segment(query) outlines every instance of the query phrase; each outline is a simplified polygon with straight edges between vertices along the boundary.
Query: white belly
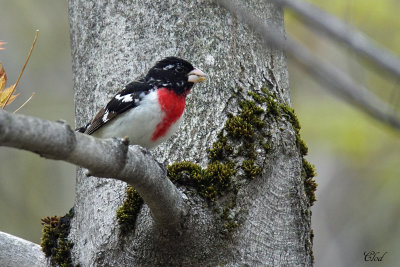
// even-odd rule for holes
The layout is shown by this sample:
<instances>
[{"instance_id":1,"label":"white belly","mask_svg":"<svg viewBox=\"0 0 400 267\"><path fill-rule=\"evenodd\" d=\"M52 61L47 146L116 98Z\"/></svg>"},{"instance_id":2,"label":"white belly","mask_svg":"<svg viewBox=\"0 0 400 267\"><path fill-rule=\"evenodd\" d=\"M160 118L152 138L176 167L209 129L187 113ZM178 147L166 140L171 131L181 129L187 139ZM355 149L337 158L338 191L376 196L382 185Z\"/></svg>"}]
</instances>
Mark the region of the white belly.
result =
<instances>
[{"instance_id":1,"label":"white belly","mask_svg":"<svg viewBox=\"0 0 400 267\"><path fill-rule=\"evenodd\" d=\"M122 138L127 136L129 138L130 144L142 146L149 149L154 147L171 137L175 133L178 128L183 116L174 124L170 128L164 136L159 138L155 141L152 140L152 136L157 126L162 120L165 114L160 108L157 97L157 93L154 91L145 96L142 101L141 105L138 106L119 115L103 126L93 134L94 137L107 138L117 137Z\"/></svg>"}]
</instances>

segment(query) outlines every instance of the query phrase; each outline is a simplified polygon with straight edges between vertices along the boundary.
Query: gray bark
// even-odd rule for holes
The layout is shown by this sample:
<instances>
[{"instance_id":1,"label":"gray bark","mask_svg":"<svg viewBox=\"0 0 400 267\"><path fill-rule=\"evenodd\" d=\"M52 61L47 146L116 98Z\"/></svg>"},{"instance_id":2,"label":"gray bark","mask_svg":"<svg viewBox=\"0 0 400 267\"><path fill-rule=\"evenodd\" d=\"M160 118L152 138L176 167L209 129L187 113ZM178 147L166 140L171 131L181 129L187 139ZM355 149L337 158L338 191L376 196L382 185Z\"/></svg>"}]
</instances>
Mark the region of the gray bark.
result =
<instances>
[{"instance_id":1,"label":"gray bark","mask_svg":"<svg viewBox=\"0 0 400 267\"><path fill-rule=\"evenodd\" d=\"M247 90L256 90L272 81L278 101L289 103L289 91L285 57L280 51L265 50L257 37L228 13L209 1L96 1L70 0L69 5L77 126L86 123L122 86L148 70L155 61L167 56L176 55L187 59L209 74L209 81L202 86L197 86L188 97L184 123L177 134L165 144L152 153L162 162L189 160L205 165L207 161L206 151L216 139L216 135L223 126L229 112L235 113L237 109L237 98L233 95L239 86ZM270 131L276 150L271 154L259 159L264 165L262 176L239 190L237 198L241 224L230 238L221 237L214 209L197 196L190 196L188 200L191 208L181 231L177 233L166 232L155 226L147 205L142 208L135 227L135 233L121 238L115 215L116 210L124 200L126 183L109 179L103 180L85 176L80 168L77 173L75 216L72 222L70 238L74 243L73 252L74 262L86 266L215 266L219 264L229 266L260 266L311 265L310 224L309 217L302 215L308 207L301 177L301 158L295 144L295 134L290 125L270 122ZM282 11L267 3L255 1L247 1L247 6L266 22L278 26L283 33Z\"/></svg>"},{"instance_id":2,"label":"gray bark","mask_svg":"<svg viewBox=\"0 0 400 267\"><path fill-rule=\"evenodd\" d=\"M25 267L42 266L40 267L50 266L43 253L39 245L35 244L31 242L11 235L0 231L0 262L1 266L8 267Z\"/></svg>"}]
</instances>

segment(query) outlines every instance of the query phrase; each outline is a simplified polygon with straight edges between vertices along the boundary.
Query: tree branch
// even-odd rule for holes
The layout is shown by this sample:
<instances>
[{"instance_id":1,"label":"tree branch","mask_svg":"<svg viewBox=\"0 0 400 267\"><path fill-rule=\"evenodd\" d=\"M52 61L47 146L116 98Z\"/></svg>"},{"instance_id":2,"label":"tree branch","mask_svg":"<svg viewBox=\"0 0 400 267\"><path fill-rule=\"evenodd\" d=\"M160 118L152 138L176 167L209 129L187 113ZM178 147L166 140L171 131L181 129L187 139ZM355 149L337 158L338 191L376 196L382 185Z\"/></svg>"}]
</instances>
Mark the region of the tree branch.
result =
<instances>
[{"instance_id":1,"label":"tree branch","mask_svg":"<svg viewBox=\"0 0 400 267\"><path fill-rule=\"evenodd\" d=\"M52 122L32 117L0 111L0 145L23 149L36 153L46 158L65 161L88 169L91 175L99 177L119 179L133 185L149 207L156 223L164 227L171 228L178 226L186 212L186 207L182 195L166 176L165 172L147 151L138 146L130 146L121 139L98 139L88 135L74 132L67 124Z\"/></svg>"},{"instance_id":2,"label":"tree branch","mask_svg":"<svg viewBox=\"0 0 400 267\"><path fill-rule=\"evenodd\" d=\"M250 12L236 1L226 0L215 0L215 2L226 9L245 23L253 30L260 35L267 45L284 50L288 53L311 74L322 83L329 85L329 87L325 87L349 102L356 105L373 117L400 131L400 121L398 117L394 115L396 113L390 108L375 95L363 86L354 81L353 79L335 67L321 61L314 57L312 53L303 46L288 37L285 41L284 34L271 25L267 25L259 20L256 15Z\"/></svg>"},{"instance_id":3,"label":"tree branch","mask_svg":"<svg viewBox=\"0 0 400 267\"><path fill-rule=\"evenodd\" d=\"M318 29L339 41L348 45L356 52L368 58L381 67L395 75L396 77L400 77L400 61L399 57L379 45L374 41L364 34L356 29L348 25L339 19L313 5L301 0L266 0L290 8L298 14L305 18L309 26Z\"/></svg>"},{"instance_id":4,"label":"tree branch","mask_svg":"<svg viewBox=\"0 0 400 267\"><path fill-rule=\"evenodd\" d=\"M0 262L1 266L15 267L26 266L49 266L46 259L44 254L41 249L40 246L31 242L9 234L0 231Z\"/></svg>"}]
</instances>

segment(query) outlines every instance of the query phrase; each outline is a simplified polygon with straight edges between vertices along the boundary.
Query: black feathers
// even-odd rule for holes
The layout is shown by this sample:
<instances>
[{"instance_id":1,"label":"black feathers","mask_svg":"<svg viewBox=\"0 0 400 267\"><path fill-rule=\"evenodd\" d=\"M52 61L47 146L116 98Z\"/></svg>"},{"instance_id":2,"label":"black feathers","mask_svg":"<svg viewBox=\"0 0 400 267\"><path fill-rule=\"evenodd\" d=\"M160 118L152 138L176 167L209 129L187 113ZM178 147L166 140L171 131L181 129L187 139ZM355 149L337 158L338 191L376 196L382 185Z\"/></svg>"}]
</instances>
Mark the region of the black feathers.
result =
<instances>
[{"instance_id":1,"label":"black feathers","mask_svg":"<svg viewBox=\"0 0 400 267\"><path fill-rule=\"evenodd\" d=\"M149 70L148 74L144 78L145 82L156 86L157 87L164 87L175 91L178 95L185 94L193 87L193 83L187 81L187 74L195 68L188 62L182 59L175 57L168 57L156 63L156 65Z\"/></svg>"}]
</instances>

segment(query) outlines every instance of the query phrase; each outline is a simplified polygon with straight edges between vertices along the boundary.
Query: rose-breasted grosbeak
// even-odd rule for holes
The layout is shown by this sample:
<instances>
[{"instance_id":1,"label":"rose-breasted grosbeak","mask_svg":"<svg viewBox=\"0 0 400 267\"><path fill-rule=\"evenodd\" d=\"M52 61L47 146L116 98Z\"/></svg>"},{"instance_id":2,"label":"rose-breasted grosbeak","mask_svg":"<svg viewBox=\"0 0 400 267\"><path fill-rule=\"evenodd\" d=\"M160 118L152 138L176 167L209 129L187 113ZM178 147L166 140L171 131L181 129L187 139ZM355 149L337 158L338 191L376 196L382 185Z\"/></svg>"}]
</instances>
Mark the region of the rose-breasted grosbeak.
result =
<instances>
[{"instance_id":1,"label":"rose-breasted grosbeak","mask_svg":"<svg viewBox=\"0 0 400 267\"><path fill-rule=\"evenodd\" d=\"M77 131L102 138L121 137L128 137L131 144L136 144L149 149L154 147L166 140L177 130L183 114L185 106L185 98L195 83L206 80L205 73L194 67L188 62L182 59L175 57L168 57L156 63L156 65L149 70L146 76L130 83L120 92L111 99L106 106L99 111L92 121L85 126L77 129Z\"/></svg>"}]
</instances>

